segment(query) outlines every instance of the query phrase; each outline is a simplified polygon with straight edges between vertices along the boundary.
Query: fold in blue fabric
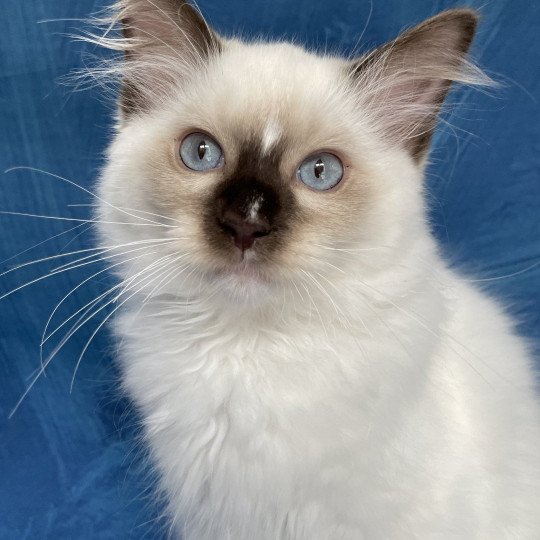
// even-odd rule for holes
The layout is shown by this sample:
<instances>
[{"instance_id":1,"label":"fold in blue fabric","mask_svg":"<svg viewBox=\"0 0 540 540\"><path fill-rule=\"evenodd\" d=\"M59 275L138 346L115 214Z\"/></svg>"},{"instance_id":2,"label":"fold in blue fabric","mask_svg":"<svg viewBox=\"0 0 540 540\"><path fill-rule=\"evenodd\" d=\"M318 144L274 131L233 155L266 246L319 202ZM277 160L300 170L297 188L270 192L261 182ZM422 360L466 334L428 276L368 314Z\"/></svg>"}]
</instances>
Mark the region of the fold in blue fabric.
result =
<instances>
[{"instance_id":1,"label":"fold in blue fabric","mask_svg":"<svg viewBox=\"0 0 540 540\"><path fill-rule=\"evenodd\" d=\"M71 259L67 256L13 270L0 278L0 296L30 280L39 280L0 301L0 539L82 539L165 538L168 530L160 517L162 508L152 491L154 481L145 464L145 450L138 444L139 421L129 402L118 393L118 379L110 336L105 329L97 333L79 363L79 355L102 318L98 317L72 336L50 364L44 377L39 377L12 417L7 418L53 349L54 336L44 343L40 361L40 342L52 309L76 284L105 267L90 265L63 272L49 272ZM450 262L463 267L506 303L519 322L520 332L536 341L540 336L540 69L540 3L523 0L465 2L482 9L483 20L474 45L473 57L503 85L487 93L464 89L452 93L453 103L434 139L427 185L433 228ZM0 9L0 210L87 220L91 207L93 200L85 189L91 190L112 132L113 101L105 93L61 84L62 77L89 62L99 51L90 45L76 43L69 37L83 26L76 21L102 9L106 3L87 0L26 1L4 0ZM200 0L200 8L219 31L293 38L310 46L352 52L363 29L360 51L394 37L400 30L442 10L464 2L440 1L359 0L241 1ZM4 214L0 215L0 273L31 260L92 248L92 235L85 221L52 220ZM105 271L66 298L48 326L50 330L113 284ZM24 165L45 171L24 169L4 170Z\"/></svg>"}]
</instances>

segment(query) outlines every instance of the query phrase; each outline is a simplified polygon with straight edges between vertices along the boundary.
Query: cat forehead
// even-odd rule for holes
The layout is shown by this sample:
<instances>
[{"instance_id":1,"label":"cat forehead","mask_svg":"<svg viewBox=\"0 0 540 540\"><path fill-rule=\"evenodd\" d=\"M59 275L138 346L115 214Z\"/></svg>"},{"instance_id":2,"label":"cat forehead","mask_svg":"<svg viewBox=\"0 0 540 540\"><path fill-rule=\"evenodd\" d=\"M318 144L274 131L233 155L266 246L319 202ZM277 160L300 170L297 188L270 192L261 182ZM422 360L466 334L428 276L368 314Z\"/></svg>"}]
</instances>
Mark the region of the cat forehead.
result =
<instances>
[{"instance_id":1,"label":"cat forehead","mask_svg":"<svg viewBox=\"0 0 540 540\"><path fill-rule=\"evenodd\" d=\"M320 57L288 43L268 44L248 44L232 41L200 77L195 77L187 95L182 101L178 115L195 127L200 127L215 136L221 136L242 142L248 140L256 140L260 151L265 154L281 141L297 142L308 137L313 144L324 144L343 132L343 110L346 106L339 82L343 79L343 62L337 59Z\"/></svg>"},{"instance_id":2,"label":"cat forehead","mask_svg":"<svg viewBox=\"0 0 540 540\"><path fill-rule=\"evenodd\" d=\"M284 109L289 105L302 103L307 107L313 104L320 105L322 100L333 95L343 75L342 62L334 58L317 56L289 43L261 43L249 44L233 41L223 51L216 60L214 68L210 70L210 82L223 93L229 93L230 106L251 107L254 111L272 107L277 110Z\"/></svg>"}]
</instances>

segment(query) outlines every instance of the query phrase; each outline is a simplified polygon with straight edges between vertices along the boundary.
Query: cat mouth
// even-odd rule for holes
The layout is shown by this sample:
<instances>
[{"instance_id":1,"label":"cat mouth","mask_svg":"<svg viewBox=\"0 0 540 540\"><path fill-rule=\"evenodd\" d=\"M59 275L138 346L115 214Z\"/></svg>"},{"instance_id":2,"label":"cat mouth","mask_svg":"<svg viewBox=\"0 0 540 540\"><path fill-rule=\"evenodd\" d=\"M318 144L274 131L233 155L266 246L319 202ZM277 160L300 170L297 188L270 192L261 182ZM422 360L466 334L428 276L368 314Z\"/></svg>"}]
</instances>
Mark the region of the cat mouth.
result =
<instances>
[{"instance_id":1,"label":"cat mouth","mask_svg":"<svg viewBox=\"0 0 540 540\"><path fill-rule=\"evenodd\" d=\"M250 249L241 253L238 251L232 258L228 258L227 262L216 267L212 273L217 278L221 280L225 280L230 283L237 285L269 284L275 281L274 277L268 270L267 266L258 254L256 250Z\"/></svg>"}]
</instances>

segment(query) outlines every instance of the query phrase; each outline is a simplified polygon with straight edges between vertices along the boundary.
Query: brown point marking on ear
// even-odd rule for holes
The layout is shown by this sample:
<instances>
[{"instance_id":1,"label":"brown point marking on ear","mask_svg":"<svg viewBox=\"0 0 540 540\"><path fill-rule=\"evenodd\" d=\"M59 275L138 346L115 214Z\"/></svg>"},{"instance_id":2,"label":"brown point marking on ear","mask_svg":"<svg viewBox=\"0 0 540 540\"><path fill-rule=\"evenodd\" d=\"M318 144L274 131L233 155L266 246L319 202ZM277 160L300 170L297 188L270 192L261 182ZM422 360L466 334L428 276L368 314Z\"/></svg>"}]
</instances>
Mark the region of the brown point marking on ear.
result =
<instances>
[{"instance_id":1,"label":"brown point marking on ear","mask_svg":"<svg viewBox=\"0 0 540 540\"><path fill-rule=\"evenodd\" d=\"M175 54L189 56L197 56L200 60L222 52L222 45L218 36L209 26L196 8L184 0L124 0L120 5L123 16L121 20L123 38L139 42L125 48L124 55L126 63L145 56L151 59L152 55ZM145 96L149 91L143 87L144 74L137 74L137 80L129 80L129 75L123 81L119 99L120 110L126 116L148 107ZM160 81L166 81L170 73L163 73ZM149 85L153 84L150 78Z\"/></svg>"},{"instance_id":2,"label":"brown point marking on ear","mask_svg":"<svg viewBox=\"0 0 540 540\"><path fill-rule=\"evenodd\" d=\"M210 27L202 16L198 9L186 2L182 2L178 10L178 15L190 37L195 39L195 44L201 53L208 56L213 53L222 53L222 47L221 42L215 33Z\"/></svg>"},{"instance_id":3,"label":"brown point marking on ear","mask_svg":"<svg viewBox=\"0 0 540 540\"><path fill-rule=\"evenodd\" d=\"M138 91L136 85L125 79L121 85L119 99L119 106L124 117L128 117L137 111L143 109L142 105L144 101L144 97Z\"/></svg>"},{"instance_id":4,"label":"brown point marking on ear","mask_svg":"<svg viewBox=\"0 0 540 540\"><path fill-rule=\"evenodd\" d=\"M382 61L383 76L391 77L393 72L404 79L396 87L394 92L390 92L388 86L383 87L381 99L392 99L392 93L396 99L396 107L403 106L405 100L413 96L412 105L416 100L420 106L426 101L432 107L422 117L418 118L409 126L393 126L397 132L410 130L408 137L403 143L418 163L427 153L439 111L454 79L459 77L463 61L472 42L479 17L476 11L469 9L452 9L444 12L427 20L415 27L403 33L394 40L382 46L354 62L349 69L349 74L358 80L371 69L375 70L374 76L381 76L381 66L376 65ZM402 76L408 72L410 79ZM420 75L425 72L425 78Z\"/></svg>"},{"instance_id":5,"label":"brown point marking on ear","mask_svg":"<svg viewBox=\"0 0 540 540\"><path fill-rule=\"evenodd\" d=\"M127 117L137 109L137 104L140 100L141 97L138 93L135 85L128 80L124 79L120 87L119 104L123 115ZM121 28L123 37L127 39L132 39L134 36L131 19L127 17L121 18ZM124 52L124 61L129 61L133 55L133 51L127 48Z\"/></svg>"}]
</instances>

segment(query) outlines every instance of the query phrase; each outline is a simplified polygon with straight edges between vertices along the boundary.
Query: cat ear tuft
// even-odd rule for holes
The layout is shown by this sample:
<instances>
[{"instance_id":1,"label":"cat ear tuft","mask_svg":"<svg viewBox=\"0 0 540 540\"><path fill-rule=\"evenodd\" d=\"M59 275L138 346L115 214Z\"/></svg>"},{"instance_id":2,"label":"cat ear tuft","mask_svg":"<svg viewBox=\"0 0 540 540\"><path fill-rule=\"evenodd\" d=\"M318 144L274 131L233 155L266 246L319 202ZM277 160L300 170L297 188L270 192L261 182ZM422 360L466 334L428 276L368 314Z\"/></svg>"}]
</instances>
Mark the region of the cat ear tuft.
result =
<instances>
[{"instance_id":1,"label":"cat ear tuft","mask_svg":"<svg viewBox=\"0 0 540 540\"><path fill-rule=\"evenodd\" d=\"M458 81L467 84L488 84L491 80L465 58L473 38L478 19L477 13L468 9L457 9L444 12L403 33L397 38L349 64L348 73L362 107L389 140L403 145L418 163L425 157L440 108L453 81Z\"/></svg>"},{"instance_id":2,"label":"cat ear tuft","mask_svg":"<svg viewBox=\"0 0 540 540\"><path fill-rule=\"evenodd\" d=\"M190 73L203 68L211 56L221 52L222 44L220 39L203 18L198 9L183 0L123 0L117 3L117 11L123 33L122 46L125 57L124 79L120 100L121 111L126 115L145 108L152 102L165 96L172 85L177 84Z\"/></svg>"}]
</instances>

